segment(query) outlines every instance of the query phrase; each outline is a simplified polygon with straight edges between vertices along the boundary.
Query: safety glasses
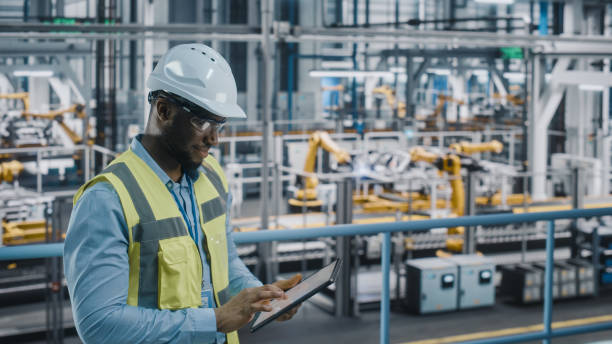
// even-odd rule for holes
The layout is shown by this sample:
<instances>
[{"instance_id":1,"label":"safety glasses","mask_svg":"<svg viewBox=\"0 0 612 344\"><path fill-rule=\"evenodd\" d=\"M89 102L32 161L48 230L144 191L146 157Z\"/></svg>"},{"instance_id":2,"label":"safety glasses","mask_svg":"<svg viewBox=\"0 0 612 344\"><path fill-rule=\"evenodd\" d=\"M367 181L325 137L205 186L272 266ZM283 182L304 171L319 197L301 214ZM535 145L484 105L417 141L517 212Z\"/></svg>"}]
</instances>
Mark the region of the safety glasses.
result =
<instances>
[{"instance_id":1,"label":"safety glasses","mask_svg":"<svg viewBox=\"0 0 612 344\"><path fill-rule=\"evenodd\" d=\"M197 130L204 132L209 130L213 130L217 132L217 134L221 134L227 122L226 120L219 121L209 117L207 111L193 104L178 99L172 95L162 92L154 95L150 95L150 98L164 98L177 106L186 112L190 114L190 124ZM152 103L152 99L148 100Z\"/></svg>"}]
</instances>

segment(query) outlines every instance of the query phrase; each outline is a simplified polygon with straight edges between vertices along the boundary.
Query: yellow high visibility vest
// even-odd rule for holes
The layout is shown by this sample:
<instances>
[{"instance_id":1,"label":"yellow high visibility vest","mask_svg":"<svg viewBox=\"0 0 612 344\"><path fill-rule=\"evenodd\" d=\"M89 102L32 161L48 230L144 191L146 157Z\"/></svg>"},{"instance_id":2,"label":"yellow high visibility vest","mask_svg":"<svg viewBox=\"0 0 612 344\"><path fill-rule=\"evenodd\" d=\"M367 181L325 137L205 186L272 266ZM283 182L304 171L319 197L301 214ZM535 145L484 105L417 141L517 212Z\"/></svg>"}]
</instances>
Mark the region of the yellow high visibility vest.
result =
<instances>
[{"instance_id":1,"label":"yellow high visibility vest","mask_svg":"<svg viewBox=\"0 0 612 344\"><path fill-rule=\"evenodd\" d=\"M176 310L201 307L202 264L197 246L189 234L185 221L171 193L151 168L132 151L128 150L115 159L101 173L90 180L79 189L74 198L75 205L85 190L95 184L102 181L110 183L119 196L127 224L129 236L129 282L127 304L141 307ZM214 296L218 306L225 304L229 299L228 252L226 238L226 206L228 186L223 170L214 157L208 155L203 164L205 172L200 174L194 185L195 200L200 214L200 224L203 232L202 239L210 267ZM238 336L236 331L227 334L227 343L238 344Z\"/></svg>"}]
</instances>

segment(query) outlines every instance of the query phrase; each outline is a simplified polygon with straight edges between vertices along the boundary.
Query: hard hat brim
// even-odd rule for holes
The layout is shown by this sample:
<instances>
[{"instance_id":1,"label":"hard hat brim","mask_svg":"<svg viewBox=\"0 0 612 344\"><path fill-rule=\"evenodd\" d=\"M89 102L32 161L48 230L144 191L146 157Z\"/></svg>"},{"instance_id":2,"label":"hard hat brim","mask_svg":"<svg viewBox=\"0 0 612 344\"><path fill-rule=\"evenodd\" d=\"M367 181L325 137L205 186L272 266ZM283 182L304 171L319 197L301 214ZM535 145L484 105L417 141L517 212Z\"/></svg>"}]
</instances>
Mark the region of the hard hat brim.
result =
<instances>
[{"instance_id":1,"label":"hard hat brim","mask_svg":"<svg viewBox=\"0 0 612 344\"><path fill-rule=\"evenodd\" d=\"M202 102L196 102L196 104L201 106L215 115L222 117L229 118L236 118L238 119L247 117L246 114L240 106L236 104L232 104L222 103L205 100Z\"/></svg>"},{"instance_id":2,"label":"hard hat brim","mask_svg":"<svg viewBox=\"0 0 612 344\"><path fill-rule=\"evenodd\" d=\"M151 91L161 90L181 96L194 104L203 108L215 115L226 118L232 118L243 119L247 117L246 114L240 106L236 104L217 102L185 92L170 84L158 78L157 75L151 74L147 81L147 87L149 87Z\"/></svg>"}]
</instances>

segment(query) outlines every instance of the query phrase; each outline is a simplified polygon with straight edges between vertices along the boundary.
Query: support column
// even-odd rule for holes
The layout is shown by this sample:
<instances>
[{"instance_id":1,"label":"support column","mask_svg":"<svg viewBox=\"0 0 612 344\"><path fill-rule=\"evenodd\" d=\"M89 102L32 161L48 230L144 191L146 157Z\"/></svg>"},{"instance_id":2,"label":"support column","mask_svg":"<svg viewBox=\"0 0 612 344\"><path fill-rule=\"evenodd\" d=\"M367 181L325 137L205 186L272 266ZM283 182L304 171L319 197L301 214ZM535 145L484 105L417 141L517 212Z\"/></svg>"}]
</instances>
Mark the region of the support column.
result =
<instances>
[{"instance_id":1,"label":"support column","mask_svg":"<svg viewBox=\"0 0 612 344\"><path fill-rule=\"evenodd\" d=\"M143 128L146 126L150 109L150 105L147 99L148 93L146 87L146 80L149 75L153 69L153 40L149 39L144 39L144 65L143 72L142 76L144 77L143 84L145 89L144 100L144 107ZM144 25L154 25L154 8L155 8L153 0L144 0L144 16L143 21Z\"/></svg>"},{"instance_id":2,"label":"support column","mask_svg":"<svg viewBox=\"0 0 612 344\"><path fill-rule=\"evenodd\" d=\"M268 207L269 201L269 165L268 167L270 139L272 136L271 125L270 93L271 85L270 75L271 70L270 65L270 42L269 31L272 15L272 8L269 0L262 0L261 5L262 31L263 35L261 45L262 57L260 73L261 72L260 78L262 83L261 96L263 132L262 146L261 193L261 229L269 229L269 211ZM264 243L258 244L258 255L260 259L260 266L263 266L263 271L260 270L260 279L265 283L270 283L277 277L273 275L273 263L270 259L273 247L272 243Z\"/></svg>"},{"instance_id":3,"label":"support column","mask_svg":"<svg viewBox=\"0 0 612 344\"><path fill-rule=\"evenodd\" d=\"M470 216L476 214L475 209L476 190L477 180L478 176L476 172L469 171L467 177L467 183L466 204L465 215ZM474 254L476 251L476 240L475 235L476 227L470 226L465 228L464 237L463 250L462 250L464 254Z\"/></svg>"},{"instance_id":4,"label":"support column","mask_svg":"<svg viewBox=\"0 0 612 344\"><path fill-rule=\"evenodd\" d=\"M336 237L336 255L343 260L340 275L336 280L335 303L335 313L336 317L343 317L355 315L358 309L356 298L357 293L356 284L351 281L357 278L356 274L353 276L354 263L352 257L352 245L353 237L346 236ZM353 205L352 200L353 186L353 182L352 178L346 178L337 183L336 220L336 224L348 224L352 223L352 211ZM351 288L352 284L356 287Z\"/></svg>"}]
</instances>

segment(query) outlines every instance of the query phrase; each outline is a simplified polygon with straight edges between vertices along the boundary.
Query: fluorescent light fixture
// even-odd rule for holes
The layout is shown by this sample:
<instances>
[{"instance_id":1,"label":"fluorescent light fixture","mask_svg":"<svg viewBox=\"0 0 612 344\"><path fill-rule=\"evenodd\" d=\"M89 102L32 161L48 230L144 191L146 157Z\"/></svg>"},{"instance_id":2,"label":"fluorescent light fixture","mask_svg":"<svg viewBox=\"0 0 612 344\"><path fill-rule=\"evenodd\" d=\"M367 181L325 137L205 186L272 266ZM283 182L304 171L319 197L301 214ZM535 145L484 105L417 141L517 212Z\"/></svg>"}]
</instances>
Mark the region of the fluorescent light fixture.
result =
<instances>
[{"instance_id":1,"label":"fluorescent light fixture","mask_svg":"<svg viewBox=\"0 0 612 344\"><path fill-rule=\"evenodd\" d=\"M600 92L605 90L605 86L599 85L586 84L582 84L578 86L579 89L583 91L600 91Z\"/></svg>"},{"instance_id":2,"label":"fluorescent light fixture","mask_svg":"<svg viewBox=\"0 0 612 344\"><path fill-rule=\"evenodd\" d=\"M321 62L321 67L324 69L350 69L354 68L354 64L352 61L346 60L337 61L331 60L326 60L322 61Z\"/></svg>"},{"instance_id":3,"label":"fluorescent light fixture","mask_svg":"<svg viewBox=\"0 0 612 344\"><path fill-rule=\"evenodd\" d=\"M485 69L474 69L476 70L472 70L472 73L477 76L480 77L488 77L489 75L489 71Z\"/></svg>"},{"instance_id":4,"label":"fluorescent light fixture","mask_svg":"<svg viewBox=\"0 0 612 344\"><path fill-rule=\"evenodd\" d=\"M402 67L396 66L389 68L390 73L391 72L396 73L404 73L406 70L407 69Z\"/></svg>"},{"instance_id":5,"label":"fluorescent light fixture","mask_svg":"<svg viewBox=\"0 0 612 344\"><path fill-rule=\"evenodd\" d=\"M51 70L16 70L12 72L14 76L36 77L49 77L53 76L54 72Z\"/></svg>"},{"instance_id":6,"label":"fluorescent light fixture","mask_svg":"<svg viewBox=\"0 0 612 344\"><path fill-rule=\"evenodd\" d=\"M489 4L508 5L514 3L514 0L476 0L474 1L478 3Z\"/></svg>"},{"instance_id":7,"label":"fluorescent light fixture","mask_svg":"<svg viewBox=\"0 0 612 344\"><path fill-rule=\"evenodd\" d=\"M308 74L312 77L336 77L341 78L364 77L393 77L393 73L388 71L373 71L351 70L311 70Z\"/></svg>"},{"instance_id":8,"label":"fluorescent light fixture","mask_svg":"<svg viewBox=\"0 0 612 344\"><path fill-rule=\"evenodd\" d=\"M511 81L523 81L525 78L525 74L520 72L505 72L504 74L503 72L503 77Z\"/></svg>"},{"instance_id":9,"label":"fluorescent light fixture","mask_svg":"<svg viewBox=\"0 0 612 344\"><path fill-rule=\"evenodd\" d=\"M425 71L428 73L432 73L438 75L445 75L447 76L451 74L450 70L449 69L433 68L429 68Z\"/></svg>"}]
</instances>

